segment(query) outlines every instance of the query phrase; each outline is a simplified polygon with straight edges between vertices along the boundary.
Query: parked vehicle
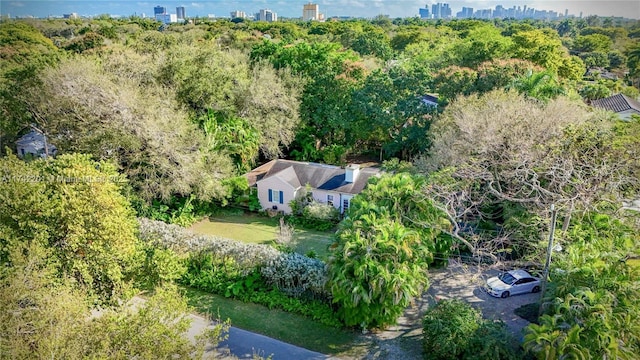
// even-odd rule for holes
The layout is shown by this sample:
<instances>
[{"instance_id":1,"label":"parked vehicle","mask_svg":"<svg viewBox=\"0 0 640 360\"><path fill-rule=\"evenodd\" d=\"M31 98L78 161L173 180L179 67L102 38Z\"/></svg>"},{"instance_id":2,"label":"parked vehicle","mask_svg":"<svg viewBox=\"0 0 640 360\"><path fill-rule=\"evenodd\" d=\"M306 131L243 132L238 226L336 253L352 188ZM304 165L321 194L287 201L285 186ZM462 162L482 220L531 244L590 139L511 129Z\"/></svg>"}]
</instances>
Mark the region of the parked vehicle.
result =
<instances>
[{"instance_id":1,"label":"parked vehicle","mask_svg":"<svg viewBox=\"0 0 640 360\"><path fill-rule=\"evenodd\" d=\"M484 288L490 295L497 297L506 298L510 296L525 293L538 293L541 289L540 279L533 276L524 270L511 270L500 274L496 277L489 278Z\"/></svg>"}]
</instances>

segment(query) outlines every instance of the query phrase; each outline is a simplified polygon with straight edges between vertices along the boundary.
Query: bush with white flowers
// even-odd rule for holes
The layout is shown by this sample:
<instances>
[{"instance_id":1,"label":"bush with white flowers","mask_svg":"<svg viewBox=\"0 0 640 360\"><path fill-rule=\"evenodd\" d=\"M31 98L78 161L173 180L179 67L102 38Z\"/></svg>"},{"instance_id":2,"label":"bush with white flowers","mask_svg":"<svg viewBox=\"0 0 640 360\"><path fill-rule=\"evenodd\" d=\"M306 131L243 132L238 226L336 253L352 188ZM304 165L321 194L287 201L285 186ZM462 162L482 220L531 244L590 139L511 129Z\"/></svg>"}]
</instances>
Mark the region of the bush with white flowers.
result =
<instances>
[{"instance_id":1,"label":"bush with white flowers","mask_svg":"<svg viewBox=\"0 0 640 360\"><path fill-rule=\"evenodd\" d=\"M240 271L245 276L255 270L259 270L266 282L291 296L299 296L306 292L315 297L326 298L329 294L325 288L327 277L326 264L320 260L311 258L295 253L283 253L268 245L250 244L220 237L194 234L186 229L177 225L167 224L163 222L140 218L139 236L145 243L158 247L171 250L180 254L191 254L204 253L211 254L215 260L225 264L232 262L235 269Z\"/></svg>"},{"instance_id":2,"label":"bush with white flowers","mask_svg":"<svg viewBox=\"0 0 640 360\"><path fill-rule=\"evenodd\" d=\"M297 253L281 253L278 257L269 261L267 265L261 268L261 273L264 279L270 284L274 286L287 295L298 297L305 293L316 298L328 299L329 293L326 289L327 275L326 264L320 260L307 257Z\"/></svg>"}]
</instances>

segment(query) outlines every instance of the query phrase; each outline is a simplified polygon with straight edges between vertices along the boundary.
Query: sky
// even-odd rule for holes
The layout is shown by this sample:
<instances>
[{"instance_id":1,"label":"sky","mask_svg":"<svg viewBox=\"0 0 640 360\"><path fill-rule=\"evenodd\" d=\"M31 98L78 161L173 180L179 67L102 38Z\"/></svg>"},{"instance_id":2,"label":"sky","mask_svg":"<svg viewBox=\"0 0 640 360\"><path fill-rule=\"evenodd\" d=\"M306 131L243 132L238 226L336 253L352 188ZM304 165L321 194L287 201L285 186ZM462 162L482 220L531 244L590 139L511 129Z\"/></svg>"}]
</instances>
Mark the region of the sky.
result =
<instances>
[{"instance_id":1,"label":"sky","mask_svg":"<svg viewBox=\"0 0 640 360\"><path fill-rule=\"evenodd\" d=\"M195 0L185 1L181 0L169 1L162 0L148 1L87 0L82 1L28 0L0 0L0 15L45 17L50 16L61 16L66 13L77 13L82 16L93 16L103 14L124 16L145 14L149 16L153 14L153 7L157 5L166 6L169 13L175 13L176 6L185 6L187 16L207 16L211 14L220 17L228 17L231 11L238 10L244 11L248 14L253 14L264 8L270 9L282 17L301 17L303 4L308 0L217 0L201 1ZM525 5L540 10L551 10L563 13L567 8L569 13L577 16L582 12L585 17L589 15L610 16L622 16L628 18L640 19L640 0L623 0L615 1L601 0L595 1L575 0L553 1L510 1L478 0L444 1L439 2L449 3L454 15L464 6L471 7L475 10L493 8L499 4L506 8ZM396 17L408 17L417 16L419 8L428 5L429 10L432 4L439 1L414 0L316 0L321 12L327 17L337 16L373 17L381 14Z\"/></svg>"}]
</instances>

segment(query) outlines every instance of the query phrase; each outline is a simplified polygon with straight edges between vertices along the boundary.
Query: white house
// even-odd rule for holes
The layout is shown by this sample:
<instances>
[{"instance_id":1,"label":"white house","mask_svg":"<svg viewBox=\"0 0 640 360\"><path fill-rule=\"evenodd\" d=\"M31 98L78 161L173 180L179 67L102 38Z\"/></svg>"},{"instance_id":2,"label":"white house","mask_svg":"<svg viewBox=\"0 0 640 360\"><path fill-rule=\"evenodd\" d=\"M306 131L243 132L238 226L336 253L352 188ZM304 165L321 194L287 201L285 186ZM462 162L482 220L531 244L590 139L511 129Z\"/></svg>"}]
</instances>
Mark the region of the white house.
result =
<instances>
[{"instance_id":1,"label":"white house","mask_svg":"<svg viewBox=\"0 0 640 360\"><path fill-rule=\"evenodd\" d=\"M380 171L374 168L364 168L360 169L359 165L350 165L344 168L329 165L278 159L269 162L253 170L247 174L249 185L257 187L258 197L263 209L272 209L282 211L286 213L291 213L289 202L295 198L299 191L304 190L307 184L311 187L312 196L318 202L332 205L342 213L349 208L350 202L353 197L364 189L370 177L379 175Z\"/></svg>"},{"instance_id":2,"label":"white house","mask_svg":"<svg viewBox=\"0 0 640 360\"><path fill-rule=\"evenodd\" d=\"M606 98L594 100L590 104L595 107L600 108L614 112L618 114L621 119L626 120L631 119L631 115L640 115L640 102L623 94L617 94Z\"/></svg>"},{"instance_id":3,"label":"white house","mask_svg":"<svg viewBox=\"0 0 640 360\"><path fill-rule=\"evenodd\" d=\"M36 157L46 157L45 146L45 136L42 134L34 130L32 130L20 138L16 142L17 155L22 158L28 154L30 154ZM52 156L57 153L57 148L53 145L47 142L47 147L49 155Z\"/></svg>"}]
</instances>

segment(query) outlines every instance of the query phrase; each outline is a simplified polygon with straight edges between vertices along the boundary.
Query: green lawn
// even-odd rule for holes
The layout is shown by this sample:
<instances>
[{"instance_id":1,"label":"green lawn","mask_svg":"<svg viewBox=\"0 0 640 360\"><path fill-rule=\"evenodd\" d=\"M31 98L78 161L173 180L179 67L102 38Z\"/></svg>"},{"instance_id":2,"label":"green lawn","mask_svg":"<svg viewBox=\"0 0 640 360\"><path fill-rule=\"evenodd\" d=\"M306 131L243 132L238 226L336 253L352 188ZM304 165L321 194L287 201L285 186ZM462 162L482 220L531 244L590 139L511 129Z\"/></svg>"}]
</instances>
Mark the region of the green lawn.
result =
<instances>
[{"instance_id":1,"label":"green lawn","mask_svg":"<svg viewBox=\"0 0 640 360\"><path fill-rule=\"evenodd\" d=\"M213 216L199 222L191 226L190 230L195 233L209 235L214 235L249 243L268 244L272 244L276 238L276 232L278 228L278 219L259 216L251 214L245 214L241 215L231 215ZM328 252L327 248L331 241L332 232L324 232L314 231L296 228L294 236L298 244L295 250L300 253L304 254L311 250L315 251L320 259L326 259Z\"/></svg>"},{"instance_id":2,"label":"green lawn","mask_svg":"<svg viewBox=\"0 0 640 360\"><path fill-rule=\"evenodd\" d=\"M324 354L335 354L347 352L358 346L357 342L358 334L355 332L329 327L316 322L306 317L278 310L270 310L263 306L231 299L190 288L183 288L189 304L202 314L211 314L214 318L219 316L223 320L229 318L232 325L242 329L254 332Z\"/></svg>"}]
</instances>

